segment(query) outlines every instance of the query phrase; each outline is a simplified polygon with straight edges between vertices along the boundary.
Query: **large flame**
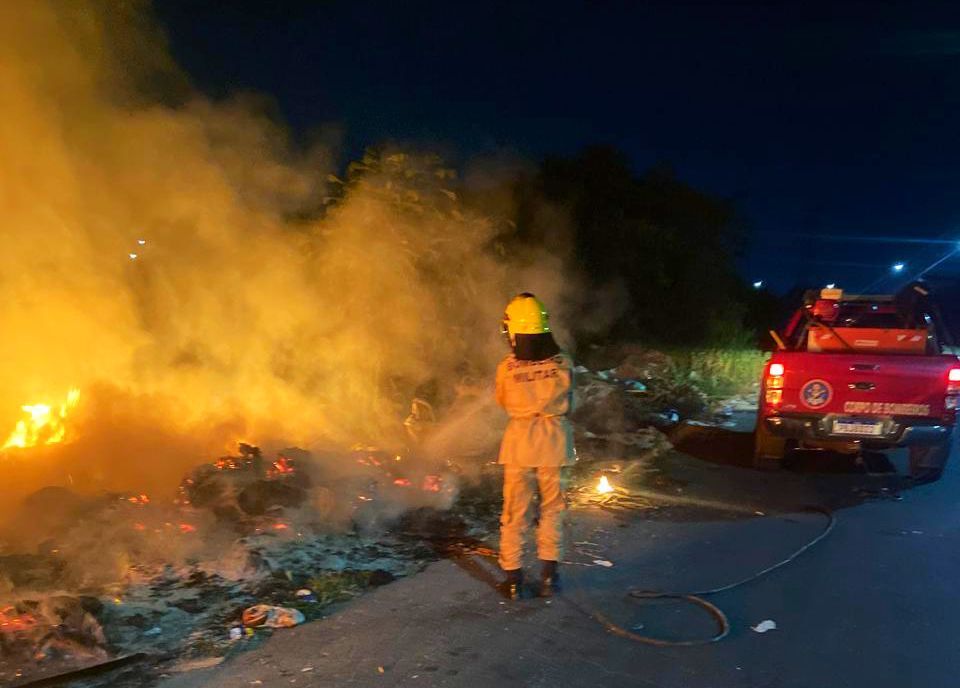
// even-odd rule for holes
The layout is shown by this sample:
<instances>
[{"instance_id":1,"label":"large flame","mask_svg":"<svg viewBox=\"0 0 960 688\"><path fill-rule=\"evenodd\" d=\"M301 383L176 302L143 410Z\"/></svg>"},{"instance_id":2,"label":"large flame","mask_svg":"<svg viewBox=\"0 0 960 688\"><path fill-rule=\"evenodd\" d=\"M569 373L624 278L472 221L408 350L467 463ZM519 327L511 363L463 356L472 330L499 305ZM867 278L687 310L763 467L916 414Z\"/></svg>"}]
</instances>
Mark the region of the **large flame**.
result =
<instances>
[{"instance_id":1,"label":"large flame","mask_svg":"<svg viewBox=\"0 0 960 688\"><path fill-rule=\"evenodd\" d=\"M79 401L80 393L78 389L71 389L63 402L56 407L44 403L25 405L21 407L26 417L20 420L1 449L33 447L44 444L55 444L63 441L66 434L66 419L71 410L75 408Z\"/></svg>"}]
</instances>

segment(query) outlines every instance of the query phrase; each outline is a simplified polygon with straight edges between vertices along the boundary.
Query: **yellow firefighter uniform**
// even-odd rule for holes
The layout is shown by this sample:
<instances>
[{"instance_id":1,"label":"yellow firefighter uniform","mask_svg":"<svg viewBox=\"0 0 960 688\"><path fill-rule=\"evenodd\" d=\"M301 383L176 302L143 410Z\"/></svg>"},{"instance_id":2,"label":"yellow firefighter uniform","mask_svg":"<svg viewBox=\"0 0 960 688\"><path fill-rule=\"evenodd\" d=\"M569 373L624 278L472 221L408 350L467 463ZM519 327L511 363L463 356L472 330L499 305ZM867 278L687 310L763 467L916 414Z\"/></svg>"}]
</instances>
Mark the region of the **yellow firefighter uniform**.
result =
<instances>
[{"instance_id":1,"label":"yellow firefighter uniform","mask_svg":"<svg viewBox=\"0 0 960 688\"><path fill-rule=\"evenodd\" d=\"M513 353L504 358L496 370L496 399L510 417L500 448L499 463L504 465L503 513L501 519L501 538L499 564L506 571L521 569L523 541L535 478L540 495L540 514L537 536L538 558L547 561L560 561L562 554L563 516L566 509L561 469L576 461L571 424L566 415L572 411L573 369L572 361L565 352L541 361L518 360Z\"/></svg>"}]
</instances>

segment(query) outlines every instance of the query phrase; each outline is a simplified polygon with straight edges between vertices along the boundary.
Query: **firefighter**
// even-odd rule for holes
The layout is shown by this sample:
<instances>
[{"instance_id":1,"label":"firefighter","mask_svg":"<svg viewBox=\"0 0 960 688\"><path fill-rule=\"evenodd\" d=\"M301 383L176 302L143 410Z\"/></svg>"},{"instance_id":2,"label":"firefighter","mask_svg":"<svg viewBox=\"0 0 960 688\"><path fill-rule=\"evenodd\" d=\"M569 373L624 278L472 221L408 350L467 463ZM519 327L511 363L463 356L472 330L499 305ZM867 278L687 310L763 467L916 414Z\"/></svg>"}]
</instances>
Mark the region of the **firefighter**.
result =
<instances>
[{"instance_id":1,"label":"firefighter","mask_svg":"<svg viewBox=\"0 0 960 688\"><path fill-rule=\"evenodd\" d=\"M552 335L545 306L533 294L524 292L514 297L507 306L501 330L509 339L512 351L498 365L496 377L496 399L510 417L500 448L499 463L504 466L503 502L499 563L506 575L500 589L510 599L519 599L523 583L522 564L524 538L535 490L539 491L539 520L537 530L537 550L541 565L540 595L549 596L559 590L558 563L561 559L565 502L564 468L576 460L571 424L566 415L572 411L573 371L571 358L559 349Z\"/></svg>"}]
</instances>

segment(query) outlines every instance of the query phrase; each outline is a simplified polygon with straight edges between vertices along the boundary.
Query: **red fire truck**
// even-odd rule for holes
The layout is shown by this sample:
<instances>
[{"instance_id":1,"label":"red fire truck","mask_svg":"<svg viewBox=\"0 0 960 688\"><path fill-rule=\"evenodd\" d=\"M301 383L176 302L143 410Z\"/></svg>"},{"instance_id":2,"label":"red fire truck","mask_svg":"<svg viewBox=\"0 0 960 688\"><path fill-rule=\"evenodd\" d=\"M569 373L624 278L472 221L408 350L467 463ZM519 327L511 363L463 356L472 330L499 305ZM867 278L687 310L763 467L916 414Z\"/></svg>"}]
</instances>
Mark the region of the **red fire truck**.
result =
<instances>
[{"instance_id":1,"label":"red fire truck","mask_svg":"<svg viewBox=\"0 0 960 688\"><path fill-rule=\"evenodd\" d=\"M777 467L792 449L824 449L850 453L866 449L908 448L910 474L919 481L938 480L949 456L960 397L960 359L949 350L952 343L926 286L915 282L896 295L849 295L836 288L806 293L804 302L782 332L770 332L778 347L764 367L755 440L754 465L760 468Z\"/></svg>"}]
</instances>

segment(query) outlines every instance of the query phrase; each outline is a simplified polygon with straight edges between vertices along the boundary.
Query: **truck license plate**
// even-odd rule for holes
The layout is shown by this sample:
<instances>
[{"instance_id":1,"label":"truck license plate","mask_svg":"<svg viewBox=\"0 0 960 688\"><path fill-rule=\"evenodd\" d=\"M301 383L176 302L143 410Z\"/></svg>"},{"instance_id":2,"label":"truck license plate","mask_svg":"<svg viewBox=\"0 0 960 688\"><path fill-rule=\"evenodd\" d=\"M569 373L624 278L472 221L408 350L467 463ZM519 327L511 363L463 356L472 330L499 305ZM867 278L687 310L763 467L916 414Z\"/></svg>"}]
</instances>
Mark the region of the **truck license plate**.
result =
<instances>
[{"instance_id":1,"label":"truck license plate","mask_svg":"<svg viewBox=\"0 0 960 688\"><path fill-rule=\"evenodd\" d=\"M833 422L833 433L838 434L869 436L880 436L883 432L883 425L882 421L878 421L851 419L838 419Z\"/></svg>"}]
</instances>

